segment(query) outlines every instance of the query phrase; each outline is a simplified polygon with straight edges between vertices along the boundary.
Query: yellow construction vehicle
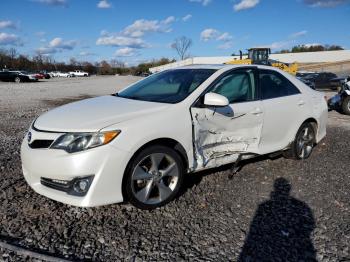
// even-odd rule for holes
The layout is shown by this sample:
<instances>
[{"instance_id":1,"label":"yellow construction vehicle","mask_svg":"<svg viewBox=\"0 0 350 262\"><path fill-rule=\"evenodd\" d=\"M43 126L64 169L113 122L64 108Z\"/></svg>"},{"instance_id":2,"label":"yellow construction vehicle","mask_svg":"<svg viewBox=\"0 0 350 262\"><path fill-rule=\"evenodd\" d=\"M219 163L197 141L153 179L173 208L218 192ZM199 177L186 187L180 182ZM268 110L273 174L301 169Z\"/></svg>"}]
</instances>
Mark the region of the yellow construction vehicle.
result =
<instances>
[{"instance_id":1,"label":"yellow construction vehicle","mask_svg":"<svg viewBox=\"0 0 350 262\"><path fill-rule=\"evenodd\" d=\"M225 63L228 64L250 64L267 65L275 67L294 75L296 75L298 68L298 64L296 63L289 64L269 59L269 55L271 54L271 50L270 48L266 48L260 47L262 48L252 48L248 49L248 57L244 59L243 58L242 51L240 51L240 60L236 59Z\"/></svg>"}]
</instances>

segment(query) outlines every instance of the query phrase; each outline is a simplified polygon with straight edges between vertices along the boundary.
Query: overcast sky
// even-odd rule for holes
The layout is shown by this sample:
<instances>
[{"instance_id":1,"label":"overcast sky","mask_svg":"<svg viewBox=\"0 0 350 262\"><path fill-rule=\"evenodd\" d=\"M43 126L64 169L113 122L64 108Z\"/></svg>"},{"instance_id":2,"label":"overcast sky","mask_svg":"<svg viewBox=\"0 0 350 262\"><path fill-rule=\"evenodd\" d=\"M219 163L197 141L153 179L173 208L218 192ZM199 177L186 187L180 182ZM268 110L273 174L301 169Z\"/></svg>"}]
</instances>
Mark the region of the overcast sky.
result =
<instances>
[{"instance_id":1,"label":"overcast sky","mask_svg":"<svg viewBox=\"0 0 350 262\"><path fill-rule=\"evenodd\" d=\"M187 36L193 40L191 56L225 56L255 46L269 46L275 50L285 49L297 44L337 44L350 49L350 0L147 0L0 0L0 48L9 48L14 47L21 53L28 55L42 54L51 56L59 61L67 61L71 57L81 60L98 61L104 59L117 59L133 64L161 57L177 58L170 46L173 40L181 36Z\"/></svg>"}]
</instances>

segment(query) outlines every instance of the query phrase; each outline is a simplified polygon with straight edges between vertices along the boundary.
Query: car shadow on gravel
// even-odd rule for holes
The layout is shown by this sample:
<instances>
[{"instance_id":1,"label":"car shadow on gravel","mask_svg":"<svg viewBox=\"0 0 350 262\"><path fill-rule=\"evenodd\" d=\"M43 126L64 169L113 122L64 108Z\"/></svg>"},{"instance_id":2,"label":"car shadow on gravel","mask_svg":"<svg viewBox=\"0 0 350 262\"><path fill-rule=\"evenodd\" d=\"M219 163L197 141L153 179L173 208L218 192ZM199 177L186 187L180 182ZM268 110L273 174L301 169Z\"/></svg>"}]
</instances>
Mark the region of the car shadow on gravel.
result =
<instances>
[{"instance_id":1,"label":"car shadow on gravel","mask_svg":"<svg viewBox=\"0 0 350 262\"><path fill-rule=\"evenodd\" d=\"M316 261L316 251L311 240L310 235L315 227L315 222L312 210L303 202L290 196L291 184L284 178L277 178L274 183L274 191L272 191L270 199L260 204L251 223L250 228L240 255L238 261L242 262L249 261Z\"/></svg>"}]
</instances>

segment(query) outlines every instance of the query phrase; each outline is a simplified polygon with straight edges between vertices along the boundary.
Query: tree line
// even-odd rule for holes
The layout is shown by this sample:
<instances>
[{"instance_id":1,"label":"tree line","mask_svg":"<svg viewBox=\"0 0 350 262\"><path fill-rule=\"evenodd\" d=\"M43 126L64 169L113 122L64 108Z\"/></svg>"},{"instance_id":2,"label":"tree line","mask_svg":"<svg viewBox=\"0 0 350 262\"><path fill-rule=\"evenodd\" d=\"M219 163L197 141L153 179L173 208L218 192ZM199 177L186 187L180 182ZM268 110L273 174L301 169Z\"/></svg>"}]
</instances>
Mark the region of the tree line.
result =
<instances>
[{"instance_id":1,"label":"tree line","mask_svg":"<svg viewBox=\"0 0 350 262\"><path fill-rule=\"evenodd\" d=\"M279 52L280 53L291 53L310 52L329 51L343 50L345 49L338 45L298 45L293 47L289 50L290 49L284 49Z\"/></svg>"},{"instance_id":2,"label":"tree line","mask_svg":"<svg viewBox=\"0 0 350 262\"><path fill-rule=\"evenodd\" d=\"M117 74L124 75L128 74L139 75L149 72L149 68L170 63L175 61L174 59L162 58L157 60L153 60L149 62L141 63L139 65L130 67L126 66L124 62L114 59L109 61L103 60L99 62L79 61L75 58L71 58L68 63L55 61L52 57L38 54L32 57L18 53L14 47L9 49L0 49L0 71L4 69L13 70L21 70L30 72L51 71L58 71L67 72L77 70L82 70L90 74L111 75Z\"/></svg>"},{"instance_id":3,"label":"tree line","mask_svg":"<svg viewBox=\"0 0 350 262\"><path fill-rule=\"evenodd\" d=\"M4 69L17 70L23 70L32 72L45 71L58 71L67 72L75 70L82 70L87 72L90 74L111 75L118 74L123 75L127 74L138 75L149 72L149 68L163 65L177 61L174 59L162 58L157 60L155 59L149 62L141 63L136 66L127 66L123 61L112 59L109 61L103 60L99 62L79 61L73 57L67 62L57 62L51 57L38 54L32 57L18 53L14 47L9 49L0 49L0 70ZM325 51L344 50L340 45L298 45L288 49L284 49L275 53L291 53L310 52ZM171 47L178 55L180 60L190 57L189 50L192 45L192 39L183 36L174 40Z\"/></svg>"},{"instance_id":4,"label":"tree line","mask_svg":"<svg viewBox=\"0 0 350 262\"><path fill-rule=\"evenodd\" d=\"M139 75L149 72L149 68L164 65L170 63L177 61L176 60L167 58L155 59L149 62L140 63L136 66L127 66L123 61L112 59L109 61L103 60L99 62L79 61L75 58L71 58L68 63L55 61L52 57L38 54L31 57L27 55L19 54L15 48L11 48L9 49L0 49L0 71L4 69L13 70L21 70L30 72L51 71L58 71L67 72L77 70L82 70L90 74L111 75L118 74L122 75L126 74ZM192 45L192 39L183 36L174 40L173 44L171 46L179 56L180 60L190 57L189 50Z\"/></svg>"}]
</instances>

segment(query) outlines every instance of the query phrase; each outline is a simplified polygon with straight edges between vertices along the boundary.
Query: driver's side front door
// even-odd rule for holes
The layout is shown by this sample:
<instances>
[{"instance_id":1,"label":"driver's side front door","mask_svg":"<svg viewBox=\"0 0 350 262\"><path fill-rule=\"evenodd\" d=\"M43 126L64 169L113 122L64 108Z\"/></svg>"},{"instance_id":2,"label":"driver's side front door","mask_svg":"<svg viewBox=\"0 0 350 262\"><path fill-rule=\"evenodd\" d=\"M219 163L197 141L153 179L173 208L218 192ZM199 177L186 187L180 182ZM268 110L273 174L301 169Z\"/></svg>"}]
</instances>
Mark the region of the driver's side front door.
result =
<instances>
[{"instance_id":1,"label":"driver's side front door","mask_svg":"<svg viewBox=\"0 0 350 262\"><path fill-rule=\"evenodd\" d=\"M197 166L196 170L216 167L225 164L235 162L240 154L255 154L259 152L259 145L263 122L263 112L262 103L259 99L259 94L256 82L256 68L246 68L244 69L238 69L225 73L212 84L207 91L220 94L228 98L230 105L223 107L211 107L203 104L203 97L191 108L191 112L193 121L194 143L194 149Z\"/></svg>"}]
</instances>

